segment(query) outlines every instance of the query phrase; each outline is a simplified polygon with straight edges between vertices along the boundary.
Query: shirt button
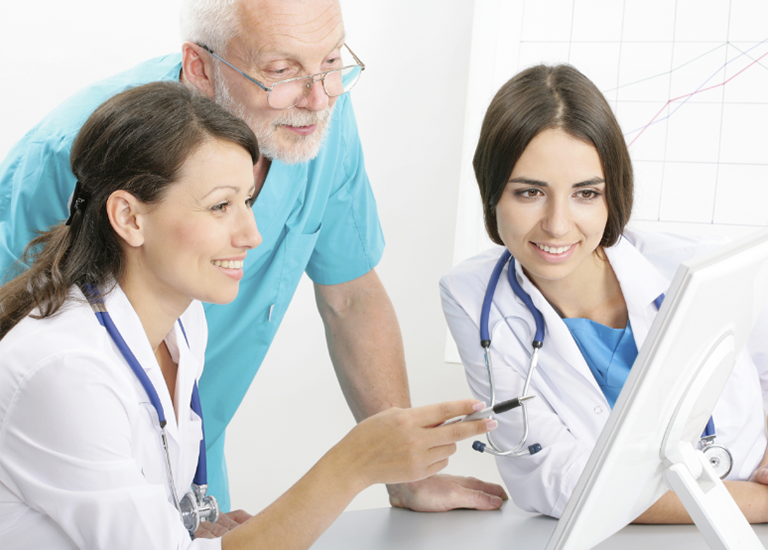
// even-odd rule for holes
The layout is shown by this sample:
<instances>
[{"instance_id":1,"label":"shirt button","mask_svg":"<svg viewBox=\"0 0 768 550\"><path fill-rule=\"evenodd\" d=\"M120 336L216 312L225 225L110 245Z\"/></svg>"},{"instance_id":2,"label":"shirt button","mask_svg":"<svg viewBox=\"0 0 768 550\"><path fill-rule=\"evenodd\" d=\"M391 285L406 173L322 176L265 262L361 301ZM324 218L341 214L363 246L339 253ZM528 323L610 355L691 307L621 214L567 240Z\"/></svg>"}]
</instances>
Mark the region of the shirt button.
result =
<instances>
[{"instance_id":1,"label":"shirt button","mask_svg":"<svg viewBox=\"0 0 768 550\"><path fill-rule=\"evenodd\" d=\"M596 406L594 409L595 414L601 414L602 412L602 408L600 406Z\"/></svg>"}]
</instances>

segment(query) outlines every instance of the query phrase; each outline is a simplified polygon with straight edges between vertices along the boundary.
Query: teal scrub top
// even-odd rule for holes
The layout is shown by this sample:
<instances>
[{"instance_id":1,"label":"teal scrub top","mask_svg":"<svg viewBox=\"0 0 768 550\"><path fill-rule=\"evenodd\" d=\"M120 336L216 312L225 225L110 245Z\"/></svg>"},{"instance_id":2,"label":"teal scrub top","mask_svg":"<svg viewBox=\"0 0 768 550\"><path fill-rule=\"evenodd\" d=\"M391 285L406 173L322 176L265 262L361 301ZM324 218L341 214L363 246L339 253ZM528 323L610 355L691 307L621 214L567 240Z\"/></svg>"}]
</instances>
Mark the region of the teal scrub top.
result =
<instances>
[{"instance_id":1,"label":"teal scrub top","mask_svg":"<svg viewBox=\"0 0 768 550\"><path fill-rule=\"evenodd\" d=\"M252 210L264 242L248 254L237 300L227 305L205 305L209 334L205 367L199 386L205 422L209 491L219 499L223 512L230 508L224 449L224 432L259 368L290 303L303 271L315 282L323 285L340 284L364 275L377 265L383 253L384 241L370 184L367 176L351 100L348 93L337 100L330 126L318 156L308 163L287 165L275 160ZM6 281L13 274L11 268L35 233L67 218L67 203L76 183L69 167L70 146L84 122L97 106L112 95L131 87L157 80L178 80L181 68L180 54L157 58L85 88L52 111L19 142L0 165L0 270Z\"/></svg>"},{"instance_id":2,"label":"teal scrub top","mask_svg":"<svg viewBox=\"0 0 768 550\"><path fill-rule=\"evenodd\" d=\"M611 408L613 408L638 354L637 349L629 320L625 329L614 329L588 319L580 318L564 318L563 320L571 333L594 377L605 396Z\"/></svg>"}]
</instances>

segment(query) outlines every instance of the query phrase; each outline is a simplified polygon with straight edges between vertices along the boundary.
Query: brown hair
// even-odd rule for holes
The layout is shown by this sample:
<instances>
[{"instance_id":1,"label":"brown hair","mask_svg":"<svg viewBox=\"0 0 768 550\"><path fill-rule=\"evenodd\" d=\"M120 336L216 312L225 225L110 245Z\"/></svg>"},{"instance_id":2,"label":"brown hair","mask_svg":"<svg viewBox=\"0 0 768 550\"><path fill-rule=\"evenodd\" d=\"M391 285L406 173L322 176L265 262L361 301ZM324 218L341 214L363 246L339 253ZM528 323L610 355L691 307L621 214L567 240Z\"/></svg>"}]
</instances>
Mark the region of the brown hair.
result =
<instances>
[{"instance_id":1,"label":"brown hair","mask_svg":"<svg viewBox=\"0 0 768 550\"><path fill-rule=\"evenodd\" d=\"M259 156L256 138L247 124L200 94L177 82L155 82L124 91L108 100L95 110L82 127L73 144L70 157L71 167L85 201L72 215L70 225L58 224L29 242L20 263L30 268L0 288L0 338L37 307L34 318L45 318L53 315L64 305L70 286L88 284L103 286L110 280L119 281L124 268L124 257L119 236L114 231L107 216L106 201L114 191L125 190L144 203L151 204L162 200L168 187L175 182L186 159L209 140L221 140L240 145L247 150L255 164Z\"/></svg>"},{"instance_id":2,"label":"brown hair","mask_svg":"<svg viewBox=\"0 0 768 550\"><path fill-rule=\"evenodd\" d=\"M631 162L624 138L618 123L603 95L587 77L570 65L538 65L520 72L501 87L493 99L485 115L473 161L474 170L482 198L486 231L495 243L504 245L497 230L496 208L514 166L532 139L544 130L559 129L578 139L594 146L600 158L606 183L606 199L608 210L608 218L600 246L609 247L617 242L631 214L633 199L633 176Z\"/></svg>"}]
</instances>

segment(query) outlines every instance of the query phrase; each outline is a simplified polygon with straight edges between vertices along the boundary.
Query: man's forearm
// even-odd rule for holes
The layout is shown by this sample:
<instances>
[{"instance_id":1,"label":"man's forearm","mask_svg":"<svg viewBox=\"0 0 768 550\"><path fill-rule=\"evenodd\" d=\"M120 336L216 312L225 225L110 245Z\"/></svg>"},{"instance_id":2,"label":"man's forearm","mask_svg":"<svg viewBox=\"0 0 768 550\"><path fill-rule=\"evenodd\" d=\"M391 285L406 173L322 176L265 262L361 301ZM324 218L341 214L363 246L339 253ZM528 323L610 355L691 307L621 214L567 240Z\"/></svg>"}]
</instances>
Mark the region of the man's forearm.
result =
<instances>
[{"instance_id":1,"label":"man's forearm","mask_svg":"<svg viewBox=\"0 0 768 550\"><path fill-rule=\"evenodd\" d=\"M411 407L401 332L392 304L376 272L372 270L360 278L337 285L315 285L315 292L318 308L324 323L329 353L343 392L351 410L357 421L391 407Z\"/></svg>"}]
</instances>

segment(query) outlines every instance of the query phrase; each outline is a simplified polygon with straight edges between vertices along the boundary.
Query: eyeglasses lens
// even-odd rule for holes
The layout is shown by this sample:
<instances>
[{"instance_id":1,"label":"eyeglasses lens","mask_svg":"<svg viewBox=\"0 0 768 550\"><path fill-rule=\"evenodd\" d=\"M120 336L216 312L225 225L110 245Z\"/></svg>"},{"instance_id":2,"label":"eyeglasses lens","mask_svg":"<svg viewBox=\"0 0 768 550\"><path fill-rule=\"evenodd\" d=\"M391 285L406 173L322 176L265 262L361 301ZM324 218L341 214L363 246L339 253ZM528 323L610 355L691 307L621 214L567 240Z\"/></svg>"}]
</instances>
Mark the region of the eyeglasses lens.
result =
<instances>
[{"instance_id":1,"label":"eyeglasses lens","mask_svg":"<svg viewBox=\"0 0 768 550\"><path fill-rule=\"evenodd\" d=\"M298 105L309 93L318 77L307 76L309 77L275 83L268 97L270 106L276 109L283 109ZM349 91L357 82L362 72L362 67L355 62L346 51L342 58L343 67L326 73L322 84L326 93L330 97L337 97Z\"/></svg>"}]
</instances>

